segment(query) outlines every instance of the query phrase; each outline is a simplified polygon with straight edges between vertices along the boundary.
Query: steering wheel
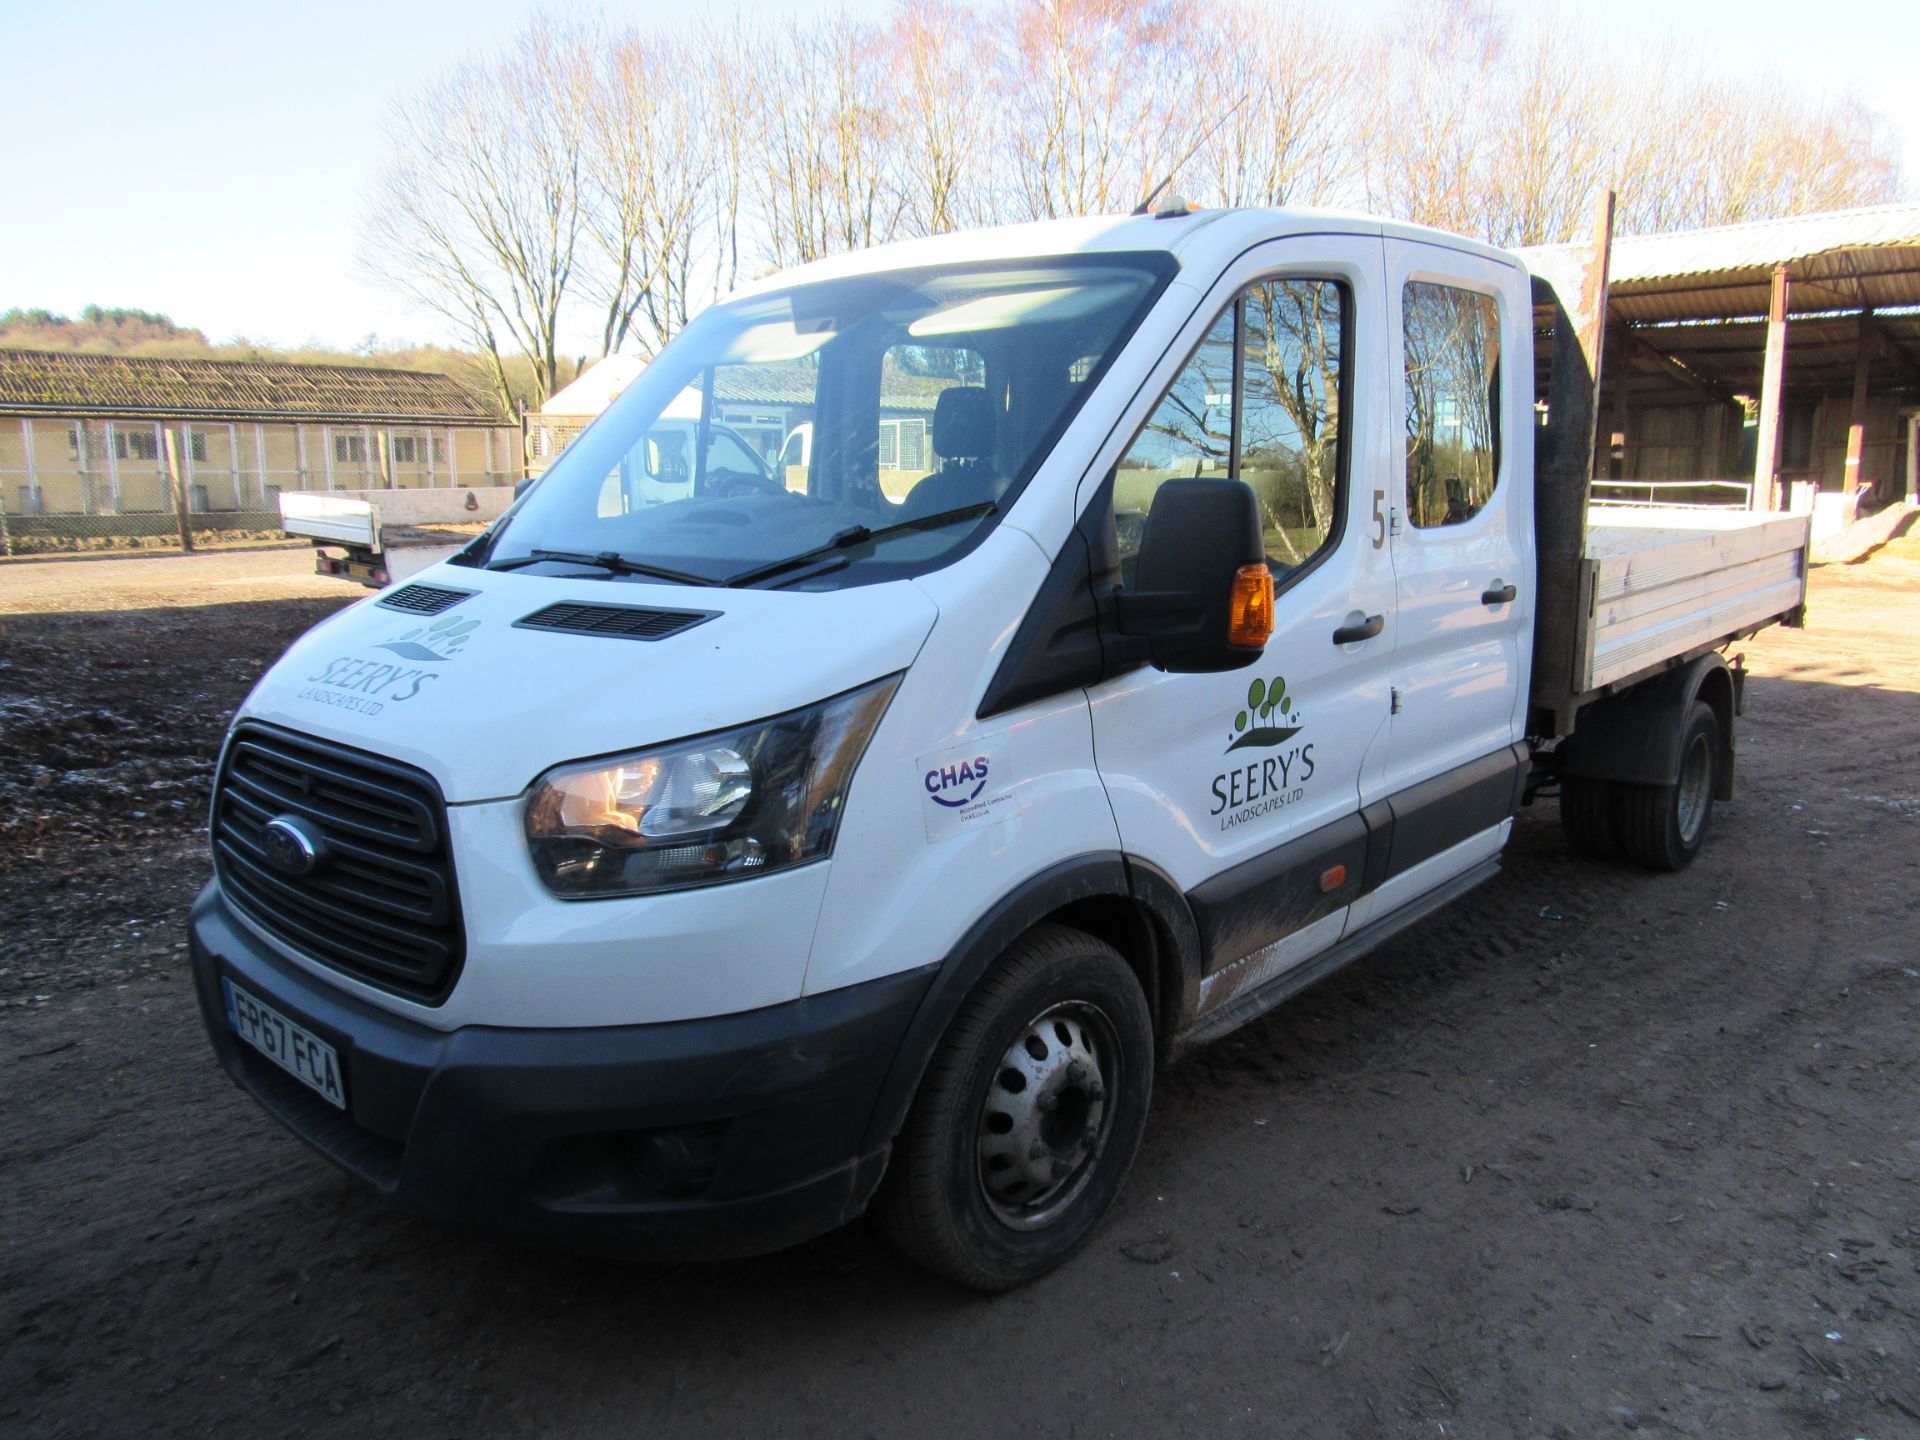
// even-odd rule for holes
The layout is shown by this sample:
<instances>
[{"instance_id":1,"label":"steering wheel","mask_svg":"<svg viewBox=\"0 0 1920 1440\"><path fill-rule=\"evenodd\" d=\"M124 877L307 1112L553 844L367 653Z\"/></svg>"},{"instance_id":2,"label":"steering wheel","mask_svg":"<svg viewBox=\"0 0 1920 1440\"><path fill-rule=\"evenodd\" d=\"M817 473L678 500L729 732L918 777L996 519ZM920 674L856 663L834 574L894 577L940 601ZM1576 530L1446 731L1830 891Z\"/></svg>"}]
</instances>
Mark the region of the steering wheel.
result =
<instances>
[{"instance_id":1,"label":"steering wheel","mask_svg":"<svg viewBox=\"0 0 1920 1440\"><path fill-rule=\"evenodd\" d=\"M740 471L716 469L711 473L711 486L713 493L723 498L736 498L756 494L784 496L792 493L773 477Z\"/></svg>"}]
</instances>

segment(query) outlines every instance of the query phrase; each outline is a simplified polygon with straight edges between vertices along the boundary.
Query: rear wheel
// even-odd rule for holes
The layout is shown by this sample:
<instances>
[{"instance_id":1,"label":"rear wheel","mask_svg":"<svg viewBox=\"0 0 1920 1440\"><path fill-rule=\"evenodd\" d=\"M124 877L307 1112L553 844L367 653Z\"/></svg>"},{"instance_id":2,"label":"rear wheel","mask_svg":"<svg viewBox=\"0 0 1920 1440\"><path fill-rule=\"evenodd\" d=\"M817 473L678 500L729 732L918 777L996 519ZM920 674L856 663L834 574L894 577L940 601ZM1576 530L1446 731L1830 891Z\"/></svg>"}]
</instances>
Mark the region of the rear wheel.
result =
<instances>
[{"instance_id":1,"label":"rear wheel","mask_svg":"<svg viewBox=\"0 0 1920 1440\"><path fill-rule=\"evenodd\" d=\"M961 1284L988 1292L1011 1288L1050 1271L1083 1245L1110 1206L1139 1146L1150 1098L1154 1049L1150 1015L1139 984L1118 952L1097 939L1066 927L1042 924L1010 948L965 1001L934 1055L896 1145L879 1210L890 1236L911 1258Z\"/></svg>"},{"instance_id":2,"label":"rear wheel","mask_svg":"<svg viewBox=\"0 0 1920 1440\"><path fill-rule=\"evenodd\" d=\"M1561 781L1560 814L1563 831L1576 853L1593 860L1612 860L1620 853L1613 825L1614 786L1610 781L1585 777L1567 776Z\"/></svg>"},{"instance_id":3,"label":"rear wheel","mask_svg":"<svg viewBox=\"0 0 1920 1440\"><path fill-rule=\"evenodd\" d=\"M1613 818L1616 837L1623 853L1637 863L1659 870L1678 871L1692 862L1702 846L1712 813L1719 742L1719 723L1710 705L1695 701L1689 712L1681 744L1676 784L1660 786L1618 785Z\"/></svg>"}]
</instances>

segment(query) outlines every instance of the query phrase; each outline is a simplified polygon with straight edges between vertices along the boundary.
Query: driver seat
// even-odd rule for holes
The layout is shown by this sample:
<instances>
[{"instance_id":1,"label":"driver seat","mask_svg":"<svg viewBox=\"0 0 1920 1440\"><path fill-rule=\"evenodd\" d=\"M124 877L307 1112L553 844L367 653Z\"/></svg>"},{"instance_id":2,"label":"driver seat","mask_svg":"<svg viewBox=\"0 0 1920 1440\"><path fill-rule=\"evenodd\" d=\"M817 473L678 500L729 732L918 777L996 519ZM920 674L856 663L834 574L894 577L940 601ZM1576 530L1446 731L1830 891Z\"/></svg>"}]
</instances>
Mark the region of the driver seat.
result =
<instances>
[{"instance_id":1,"label":"driver seat","mask_svg":"<svg viewBox=\"0 0 1920 1440\"><path fill-rule=\"evenodd\" d=\"M902 504L903 519L913 519L989 501L997 501L1006 488L1007 480L995 474L990 463L994 437L994 412L989 392L982 387L956 386L939 393L932 421L932 447L942 459L942 467L916 484Z\"/></svg>"}]
</instances>

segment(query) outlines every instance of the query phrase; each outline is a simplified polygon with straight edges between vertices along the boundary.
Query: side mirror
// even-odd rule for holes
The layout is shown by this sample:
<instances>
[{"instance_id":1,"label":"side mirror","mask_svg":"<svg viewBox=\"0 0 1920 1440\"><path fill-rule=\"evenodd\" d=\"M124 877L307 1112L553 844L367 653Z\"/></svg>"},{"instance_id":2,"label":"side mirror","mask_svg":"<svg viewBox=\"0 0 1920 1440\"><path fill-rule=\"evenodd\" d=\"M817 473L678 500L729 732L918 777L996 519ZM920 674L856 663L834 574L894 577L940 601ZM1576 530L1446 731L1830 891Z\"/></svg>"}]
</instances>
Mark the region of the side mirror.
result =
<instances>
[{"instance_id":1,"label":"side mirror","mask_svg":"<svg viewBox=\"0 0 1920 1440\"><path fill-rule=\"evenodd\" d=\"M1171 673L1208 673L1242 668L1259 660L1273 626L1273 586L1265 561L1263 528L1254 491L1241 481L1222 478L1165 481L1154 494L1136 566L1135 587L1114 595L1115 616L1120 633L1145 638L1152 666Z\"/></svg>"},{"instance_id":2,"label":"side mirror","mask_svg":"<svg viewBox=\"0 0 1920 1440\"><path fill-rule=\"evenodd\" d=\"M539 477L530 477L518 480L514 487L514 498L517 502L521 498L536 484Z\"/></svg>"}]
</instances>

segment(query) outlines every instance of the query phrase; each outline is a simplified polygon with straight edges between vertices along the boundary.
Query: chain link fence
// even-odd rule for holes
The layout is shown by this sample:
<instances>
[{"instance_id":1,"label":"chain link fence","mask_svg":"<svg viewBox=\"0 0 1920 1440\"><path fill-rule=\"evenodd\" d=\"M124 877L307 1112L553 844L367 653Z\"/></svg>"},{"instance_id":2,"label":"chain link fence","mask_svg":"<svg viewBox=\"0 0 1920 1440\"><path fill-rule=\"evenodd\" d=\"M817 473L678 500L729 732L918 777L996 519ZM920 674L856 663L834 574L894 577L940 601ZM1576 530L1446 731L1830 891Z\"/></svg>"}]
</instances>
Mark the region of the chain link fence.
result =
<instances>
[{"instance_id":1,"label":"chain link fence","mask_svg":"<svg viewBox=\"0 0 1920 1440\"><path fill-rule=\"evenodd\" d=\"M520 474L519 434L505 427L381 426L247 422L186 424L39 418L0 421L0 552L9 555L180 548L182 517L196 545L281 537L277 498L285 490L319 491L464 487L509 484Z\"/></svg>"}]
</instances>

